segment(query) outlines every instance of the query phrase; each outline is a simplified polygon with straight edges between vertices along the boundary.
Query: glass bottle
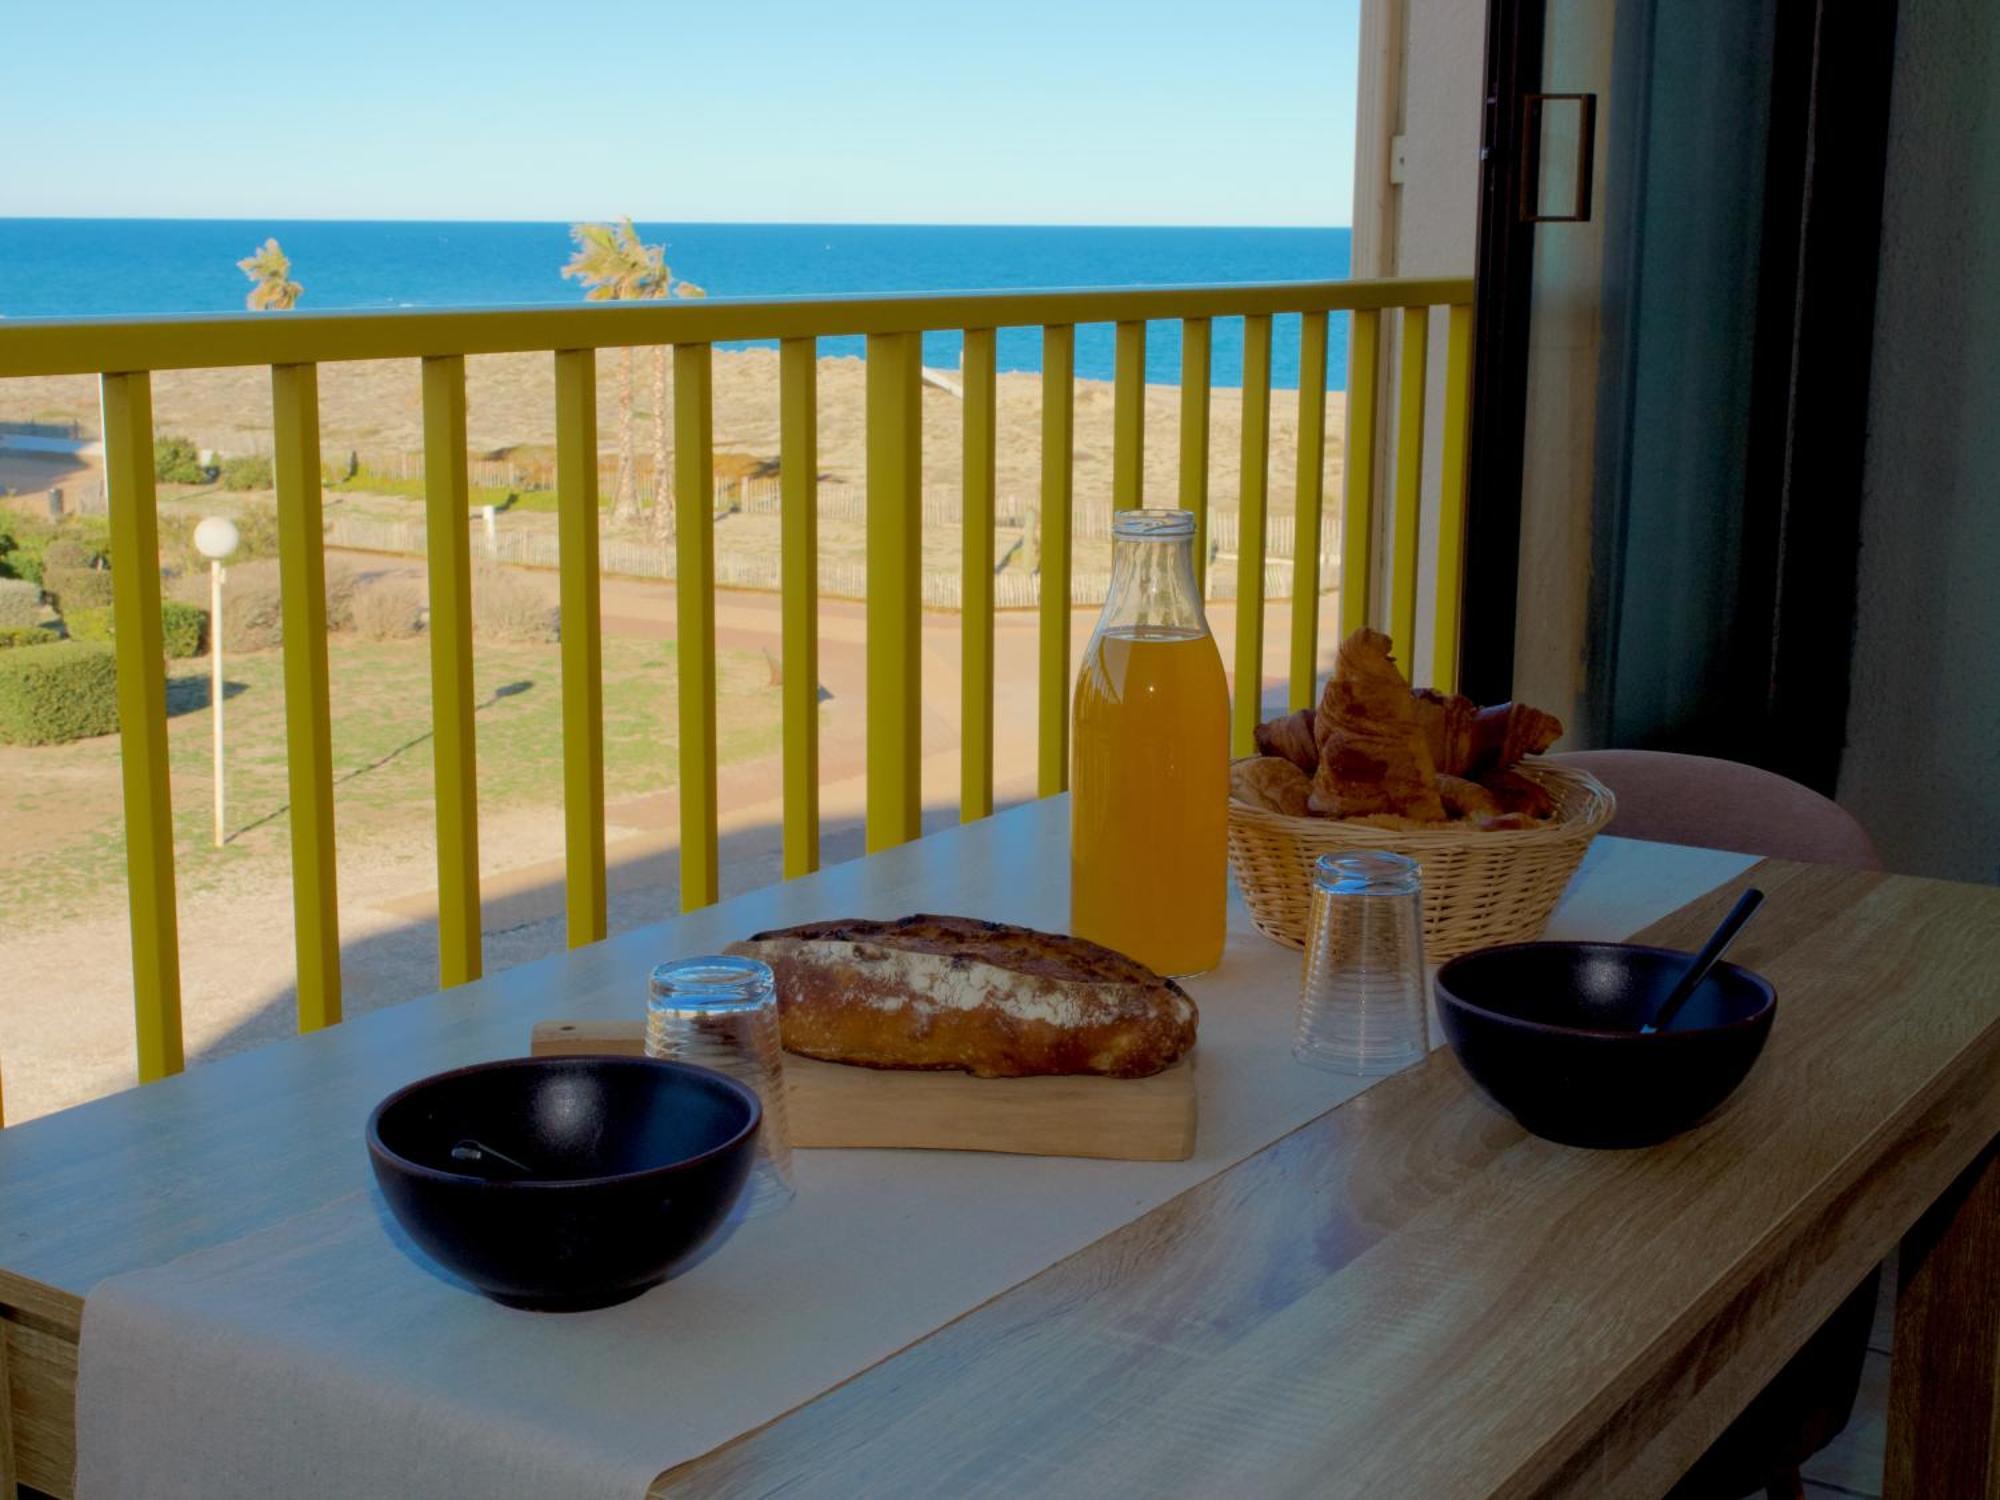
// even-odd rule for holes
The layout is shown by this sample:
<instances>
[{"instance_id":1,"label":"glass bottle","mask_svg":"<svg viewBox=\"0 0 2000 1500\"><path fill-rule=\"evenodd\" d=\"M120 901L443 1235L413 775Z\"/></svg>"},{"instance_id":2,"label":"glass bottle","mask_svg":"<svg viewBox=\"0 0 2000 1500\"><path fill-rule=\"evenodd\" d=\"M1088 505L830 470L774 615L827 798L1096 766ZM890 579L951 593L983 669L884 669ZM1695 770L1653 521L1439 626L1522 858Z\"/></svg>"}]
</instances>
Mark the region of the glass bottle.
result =
<instances>
[{"instance_id":1,"label":"glass bottle","mask_svg":"<svg viewBox=\"0 0 2000 1500\"><path fill-rule=\"evenodd\" d=\"M1427 1056L1429 1015L1423 954L1420 867L1411 859L1388 851L1359 851L1349 854L1324 854L1317 859L1294 1054L1302 1062L1350 1075L1377 1076L1396 1072Z\"/></svg>"},{"instance_id":2,"label":"glass bottle","mask_svg":"<svg viewBox=\"0 0 2000 1500\"><path fill-rule=\"evenodd\" d=\"M756 1091L764 1108L755 1164L742 1198L741 1213L751 1218L788 1205L794 1195L778 1009L773 972L763 961L737 956L688 957L655 967L650 974L646 1044L647 1056L713 1067Z\"/></svg>"},{"instance_id":3,"label":"glass bottle","mask_svg":"<svg viewBox=\"0 0 2000 1500\"><path fill-rule=\"evenodd\" d=\"M1114 517L1112 573L1108 597L1083 657L1074 697L1072 777L1071 926L1075 935L1103 944L1168 975L1187 975L1215 967L1223 952L1227 880L1228 698L1221 659L1207 624L1193 569L1194 515L1182 510L1133 509Z\"/></svg>"}]
</instances>

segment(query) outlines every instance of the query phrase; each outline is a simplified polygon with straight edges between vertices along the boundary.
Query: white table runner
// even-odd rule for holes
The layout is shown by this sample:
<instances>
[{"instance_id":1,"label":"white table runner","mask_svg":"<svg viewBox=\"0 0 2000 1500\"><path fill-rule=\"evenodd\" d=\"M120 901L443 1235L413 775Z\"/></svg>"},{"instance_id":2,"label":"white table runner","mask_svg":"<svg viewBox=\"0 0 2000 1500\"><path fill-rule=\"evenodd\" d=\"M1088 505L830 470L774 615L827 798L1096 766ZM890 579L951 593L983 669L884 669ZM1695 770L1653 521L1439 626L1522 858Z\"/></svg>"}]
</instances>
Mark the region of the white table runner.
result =
<instances>
[{"instance_id":1,"label":"white table runner","mask_svg":"<svg viewBox=\"0 0 2000 1500\"><path fill-rule=\"evenodd\" d=\"M632 1303L592 1313L547 1316L505 1309L457 1286L404 1241L367 1181L356 1119L355 1190L315 1211L163 1266L112 1278L91 1290L85 1306L78 1405L80 1495L86 1498L416 1496L447 1500L553 1496L638 1500L658 1475L790 1410L1225 1168L1360 1091L1366 1083L1301 1067L1288 1054L1299 958L1256 934L1236 903L1224 965L1188 986L1200 1005L1198 1154L1181 1163L1108 1162L954 1153L807 1150L796 1154L799 1199L785 1212L738 1226L697 1265ZM1754 864L1752 857L1600 839L1550 926L1550 935L1622 938ZM924 890L919 905L1064 928L1066 881L1022 878L1018 825L999 869L996 820L947 833L962 887ZM889 915L912 904L898 850L842 881L838 914ZM695 941L734 931L730 902L687 924ZM1061 842L1040 831L1042 872L1067 871ZM812 900L801 881L786 904Z\"/></svg>"}]
</instances>

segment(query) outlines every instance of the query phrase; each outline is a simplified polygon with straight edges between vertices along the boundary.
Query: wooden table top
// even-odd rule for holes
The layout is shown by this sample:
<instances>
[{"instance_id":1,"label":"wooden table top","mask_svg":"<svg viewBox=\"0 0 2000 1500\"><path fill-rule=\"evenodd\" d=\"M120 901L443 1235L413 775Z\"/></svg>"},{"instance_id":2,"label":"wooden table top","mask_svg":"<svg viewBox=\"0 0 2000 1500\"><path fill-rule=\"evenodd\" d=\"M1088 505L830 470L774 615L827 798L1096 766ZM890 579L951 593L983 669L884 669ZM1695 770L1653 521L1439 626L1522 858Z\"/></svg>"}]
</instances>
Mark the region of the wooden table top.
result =
<instances>
[{"instance_id":1,"label":"wooden table top","mask_svg":"<svg viewBox=\"0 0 2000 1500\"><path fill-rule=\"evenodd\" d=\"M1732 956L1773 979L1781 1015L1759 1068L1714 1120L1646 1152L1580 1152L1532 1139L1475 1091L1447 1052L1385 1082L783 1418L662 1478L656 1494L1179 1493L1641 1496L1660 1492L2000 1130L2000 890L1767 861L1651 927L1644 939L1693 947L1745 883L1760 883L1771 898ZM352 1105L444 1063L520 1053L526 1018L599 1014L661 940L654 928L0 1134L0 1303L72 1328L86 1290L102 1278L230 1239L348 1189ZM857 863L680 920L677 952L839 907L937 906L964 848L936 838L899 850L887 885ZM1031 832L1067 810L1052 802L1009 815ZM200 1162L200 1192L163 1166Z\"/></svg>"},{"instance_id":2,"label":"wooden table top","mask_svg":"<svg viewBox=\"0 0 2000 1500\"><path fill-rule=\"evenodd\" d=\"M1775 982L1781 1011L1763 1060L1738 1094L1706 1125L1660 1148L1619 1153L1571 1150L1530 1137L1476 1092L1448 1052L1391 1079L793 1414L661 1479L656 1495L1237 1493L1247 1495L1656 1496L1664 1490L2000 1130L2000 890L1767 861L1647 930L1641 940L1695 947L1745 884L1761 884L1770 900L1731 956Z\"/></svg>"}]
</instances>

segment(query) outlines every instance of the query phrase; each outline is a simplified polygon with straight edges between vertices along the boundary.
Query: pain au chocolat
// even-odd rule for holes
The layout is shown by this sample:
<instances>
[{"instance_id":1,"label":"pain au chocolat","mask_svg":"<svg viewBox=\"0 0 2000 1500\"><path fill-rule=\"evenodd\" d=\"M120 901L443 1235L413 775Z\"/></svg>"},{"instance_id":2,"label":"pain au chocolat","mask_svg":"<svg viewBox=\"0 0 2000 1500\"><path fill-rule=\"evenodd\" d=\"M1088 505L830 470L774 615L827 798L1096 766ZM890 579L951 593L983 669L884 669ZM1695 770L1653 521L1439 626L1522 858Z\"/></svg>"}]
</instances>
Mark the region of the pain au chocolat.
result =
<instances>
[{"instance_id":1,"label":"pain au chocolat","mask_svg":"<svg viewBox=\"0 0 2000 1500\"><path fill-rule=\"evenodd\" d=\"M725 951L763 960L775 971L784 1049L824 1061L883 1069L960 1070L985 1079L1080 1073L1127 1079L1150 1076L1172 1065L1194 1045L1198 1019L1195 1004L1178 985L1122 954L1082 939L966 917L918 914L894 920L826 920L757 934Z\"/></svg>"}]
</instances>

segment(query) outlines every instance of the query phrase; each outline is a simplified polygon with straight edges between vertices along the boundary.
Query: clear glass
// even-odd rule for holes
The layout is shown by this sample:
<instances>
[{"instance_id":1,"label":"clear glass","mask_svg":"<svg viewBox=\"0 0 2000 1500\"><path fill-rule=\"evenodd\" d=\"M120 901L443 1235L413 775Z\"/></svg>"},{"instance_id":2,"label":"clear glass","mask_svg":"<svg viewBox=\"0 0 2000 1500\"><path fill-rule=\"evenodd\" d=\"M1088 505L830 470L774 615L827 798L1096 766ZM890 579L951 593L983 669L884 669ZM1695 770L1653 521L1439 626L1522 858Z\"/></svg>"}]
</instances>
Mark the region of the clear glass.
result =
<instances>
[{"instance_id":1,"label":"clear glass","mask_svg":"<svg viewBox=\"0 0 2000 1500\"><path fill-rule=\"evenodd\" d=\"M1072 749L1071 931L1125 954L1165 975L1188 975L1218 964L1224 946L1227 878L1228 700L1221 660L1207 624L1193 568L1194 516L1188 511L1139 509L1119 512L1113 523L1113 570L1107 601L1086 650L1075 690Z\"/></svg>"},{"instance_id":2,"label":"clear glass","mask_svg":"<svg viewBox=\"0 0 2000 1500\"><path fill-rule=\"evenodd\" d=\"M764 1107L757 1159L743 1196L741 1212L751 1218L788 1205L794 1194L776 991L771 968L759 960L731 956L690 957L654 967L649 984L646 1048L647 1056L696 1064L720 1071L755 1089Z\"/></svg>"},{"instance_id":3,"label":"clear glass","mask_svg":"<svg viewBox=\"0 0 2000 1500\"><path fill-rule=\"evenodd\" d=\"M1344 855L1321 855L1317 863L1293 1056L1311 1065L1356 1076L1378 1076L1394 1073L1425 1057L1429 1049L1429 1019L1423 955L1420 869L1406 856L1380 851L1363 851Z\"/></svg>"}]
</instances>

